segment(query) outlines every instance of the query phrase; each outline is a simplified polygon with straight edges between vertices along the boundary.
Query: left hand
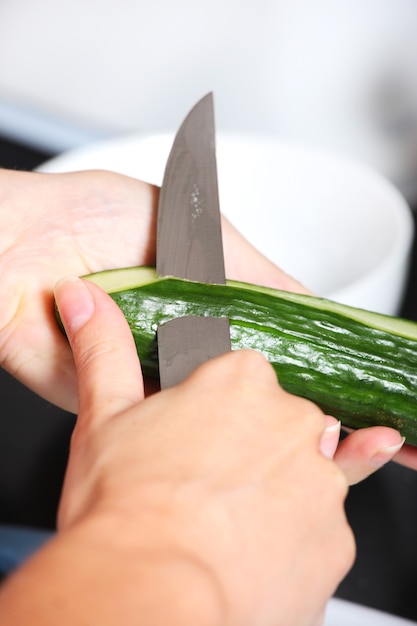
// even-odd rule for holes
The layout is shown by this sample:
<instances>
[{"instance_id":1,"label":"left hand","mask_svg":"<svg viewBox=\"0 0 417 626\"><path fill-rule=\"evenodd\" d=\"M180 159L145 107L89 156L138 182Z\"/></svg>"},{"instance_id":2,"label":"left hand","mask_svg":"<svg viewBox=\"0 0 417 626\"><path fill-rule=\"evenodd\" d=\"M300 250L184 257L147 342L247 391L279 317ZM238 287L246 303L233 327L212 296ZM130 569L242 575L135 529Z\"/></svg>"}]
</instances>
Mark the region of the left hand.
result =
<instances>
[{"instance_id":1,"label":"left hand","mask_svg":"<svg viewBox=\"0 0 417 626\"><path fill-rule=\"evenodd\" d=\"M155 224L158 195L158 188L137 180L109 172L83 172L64 174L43 174L0 170L0 302L0 362L3 367L33 391L66 410L77 412L76 378L72 354L66 339L58 328L53 313L53 289L58 280L67 275L82 275L106 269L139 265L155 265ZM249 245L225 220L223 230L227 274L231 277L251 281L257 278L285 289L304 289L288 277Z\"/></svg>"},{"instance_id":2,"label":"left hand","mask_svg":"<svg viewBox=\"0 0 417 626\"><path fill-rule=\"evenodd\" d=\"M0 170L0 300L0 364L24 384L43 397L69 411L77 412L77 390L75 369L71 349L56 323L53 311L53 288L59 279L67 275L82 275L110 268L155 264L155 226L158 191L156 187L122 175L101 171L60 174L44 174ZM284 273L249 244L225 219L223 231L226 272L228 277L292 291L309 293L301 284ZM372 459L388 462L396 452L391 449L402 441L396 430L381 428L360 430L348 436L338 448L335 456L353 483L375 471ZM417 448L407 452L406 463L417 468Z\"/></svg>"}]
</instances>

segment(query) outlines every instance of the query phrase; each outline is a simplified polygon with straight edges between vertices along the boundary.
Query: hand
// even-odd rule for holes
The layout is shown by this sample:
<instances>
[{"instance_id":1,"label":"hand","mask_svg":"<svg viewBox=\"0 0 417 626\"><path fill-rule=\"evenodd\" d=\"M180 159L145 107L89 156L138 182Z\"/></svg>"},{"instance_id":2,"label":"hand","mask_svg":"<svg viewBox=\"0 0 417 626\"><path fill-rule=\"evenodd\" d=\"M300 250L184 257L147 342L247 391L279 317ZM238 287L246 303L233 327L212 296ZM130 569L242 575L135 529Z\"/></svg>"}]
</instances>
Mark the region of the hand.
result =
<instances>
[{"instance_id":1,"label":"hand","mask_svg":"<svg viewBox=\"0 0 417 626\"><path fill-rule=\"evenodd\" d=\"M60 407L77 412L77 388L75 368L70 347L57 326L53 313L53 288L59 279L67 275L81 275L110 268L155 263L155 224L158 190L142 182L110 172L85 172L66 174L42 174L0 170L0 294L2 305L0 309L0 362L3 367L32 390ZM238 234L228 222L223 220L223 232L226 270L228 277L278 288L308 293L306 289L271 263ZM352 482L357 482L376 469L369 461L376 456L387 463L394 455L401 438L394 430L385 429L366 429L352 434L341 444L336 456ZM406 463L417 467L417 450L413 448L406 458Z\"/></svg>"},{"instance_id":2,"label":"hand","mask_svg":"<svg viewBox=\"0 0 417 626\"><path fill-rule=\"evenodd\" d=\"M404 440L398 432L389 428L376 426L353 431L340 442L339 438L341 427L340 422L327 415L327 427L322 444L322 448L325 454L336 461L345 474L350 485L360 482L369 476L394 458L401 460L403 452L410 454L409 465L414 461L417 469L417 449L410 446L403 447ZM408 447L411 452L406 452Z\"/></svg>"},{"instance_id":3,"label":"hand","mask_svg":"<svg viewBox=\"0 0 417 626\"><path fill-rule=\"evenodd\" d=\"M73 412L77 411L76 377L71 351L53 316L53 288L59 279L67 275L81 275L105 269L145 264L153 265L155 261L155 224L158 189L136 180L108 172L85 172L66 174L41 174L0 170L0 296L2 304L0 311L0 364L32 390L55 404ZM226 270L229 277L250 281L261 277L265 283L282 288L304 290L301 286L283 273L248 244L225 220L223 228Z\"/></svg>"},{"instance_id":4,"label":"hand","mask_svg":"<svg viewBox=\"0 0 417 626\"><path fill-rule=\"evenodd\" d=\"M79 379L80 412L75 429L59 515L59 529L65 533L92 520L100 520L99 528L119 529L101 543L99 532L95 536L96 559L103 564L101 549L120 542L121 551L139 565L142 560L172 565L172 561L193 566L197 585L208 585L218 606L218 624L318 625L326 602L350 566L354 555L353 539L344 514L347 481L337 466L319 451L326 422L324 416L312 403L288 394L279 387L273 369L258 353L233 352L203 365L182 384L144 399L141 373L130 331L118 307L96 285L75 279L61 283L56 290L57 303L71 343ZM116 558L102 574L103 578L114 575L123 582L123 573ZM129 597L130 609L138 620L137 603L141 603L141 588L133 584L136 603ZM157 612L173 610L164 606L165 590L159 586ZM101 573L95 581L96 590L101 581ZM316 568L325 558L325 567ZM123 621L130 623L127 613Z\"/></svg>"}]
</instances>

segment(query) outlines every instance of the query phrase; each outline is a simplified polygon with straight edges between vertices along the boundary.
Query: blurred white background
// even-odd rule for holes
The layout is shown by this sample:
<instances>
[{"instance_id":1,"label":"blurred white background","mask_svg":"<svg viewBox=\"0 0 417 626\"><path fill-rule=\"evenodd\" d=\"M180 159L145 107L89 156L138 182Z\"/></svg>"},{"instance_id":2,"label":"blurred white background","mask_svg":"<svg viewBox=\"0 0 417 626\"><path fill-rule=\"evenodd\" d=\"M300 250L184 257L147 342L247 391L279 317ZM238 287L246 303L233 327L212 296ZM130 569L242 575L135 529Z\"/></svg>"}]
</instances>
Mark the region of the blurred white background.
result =
<instances>
[{"instance_id":1,"label":"blurred white background","mask_svg":"<svg viewBox=\"0 0 417 626\"><path fill-rule=\"evenodd\" d=\"M288 0L176 0L35 0L0 0L0 133L20 133L54 150L65 150L97 138L137 131L174 130L192 104L209 90L214 90L218 128L259 131L329 148L373 165L397 184L411 202L417 199L417 6L415 0Z\"/></svg>"}]
</instances>

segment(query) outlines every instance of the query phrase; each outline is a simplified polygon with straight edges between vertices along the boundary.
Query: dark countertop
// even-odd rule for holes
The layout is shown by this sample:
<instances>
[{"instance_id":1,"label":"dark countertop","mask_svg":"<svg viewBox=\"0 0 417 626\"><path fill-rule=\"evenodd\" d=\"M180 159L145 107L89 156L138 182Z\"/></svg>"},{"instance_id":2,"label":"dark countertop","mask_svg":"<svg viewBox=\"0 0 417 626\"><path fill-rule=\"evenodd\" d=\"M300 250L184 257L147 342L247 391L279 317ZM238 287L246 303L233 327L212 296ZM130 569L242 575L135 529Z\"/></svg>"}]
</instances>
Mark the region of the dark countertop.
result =
<instances>
[{"instance_id":1,"label":"dark countertop","mask_svg":"<svg viewBox=\"0 0 417 626\"><path fill-rule=\"evenodd\" d=\"M351 489L346 504L347 514L356 535L358 552L355 565L336 592L339 597L403 616L417 621L417 485L417 473L396 464L390 464L369 479ZM0 392L2 396L2 408L0 420L0 523L29 525L41 528L54 528L56 510L67 457L69 440L75 417L58 409L34 395L0 369ZM0 167L15 169L30 170L54 155L0 137ZM413 289L417 279L417 244L413 249L411 269L401 315L417 321L417 290Z\"/></svg>"}]
</instances>

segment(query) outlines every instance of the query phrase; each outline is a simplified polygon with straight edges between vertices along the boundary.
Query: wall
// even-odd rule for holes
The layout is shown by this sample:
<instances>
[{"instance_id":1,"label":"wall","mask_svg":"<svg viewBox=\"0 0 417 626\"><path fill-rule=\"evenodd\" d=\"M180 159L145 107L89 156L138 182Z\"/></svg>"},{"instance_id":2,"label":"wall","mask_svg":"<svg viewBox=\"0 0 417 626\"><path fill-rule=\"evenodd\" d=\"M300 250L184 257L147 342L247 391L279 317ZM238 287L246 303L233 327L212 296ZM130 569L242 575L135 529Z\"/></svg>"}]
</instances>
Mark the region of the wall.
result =
<instances>
[{"instance_id":1,"label":"wall","mask_svg":"<svg viewBox=\"0 0 417 626\"><path fill-rule=\"evenodd\" d=\"M317 0L313 4L307 0L176 0L153 0L147 3L139 0L3 0L0 4L0 131L21 126L26 113L36 113L41 128L36 135L46 137L48 123L52 134L70 129L76 134L59 139L57 145L63 148L108 134L176 128L191 104L211 89L215 94L218 126L267 132L340 151L373 164L393 179L408 195L417 195L417 75L417 39L414 35L417 18L417 4L411 0ZM11 118L20 113L18 121Z\"/></svg>"}]
</instances>

